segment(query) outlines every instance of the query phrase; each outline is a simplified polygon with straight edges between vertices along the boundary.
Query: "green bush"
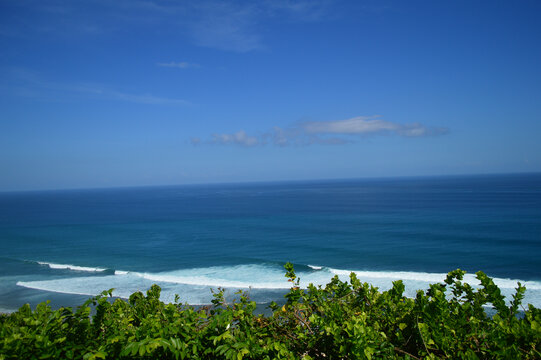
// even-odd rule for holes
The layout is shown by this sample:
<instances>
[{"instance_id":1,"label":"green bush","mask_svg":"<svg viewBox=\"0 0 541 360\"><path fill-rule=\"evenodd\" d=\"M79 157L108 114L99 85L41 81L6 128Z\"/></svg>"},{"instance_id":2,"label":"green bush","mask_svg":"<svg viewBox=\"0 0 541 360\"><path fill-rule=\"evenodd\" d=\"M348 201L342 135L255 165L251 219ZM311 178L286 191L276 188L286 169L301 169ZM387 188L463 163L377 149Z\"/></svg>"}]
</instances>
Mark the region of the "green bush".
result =
<instances>
[{"instance_id":1,"label":"green bush","mask_svg":"<svg viewBox=\"0 0 541 360\"><path fill-rule=\"evenodd\" d=\"M133 293L128 300L112 299L112 289L90 299L74 311L70 308L52 310L48 302L39 304L33 312L28 303L14 313L0 315L0 359L236 359L446 359L541 359L541 311L531 305L520 313L525 288L519 283L510 305L506 305L498 287L482 272L476 273L482 287L476 290L462 281L465 271L457 270L449 273L444 283L431 285L427 291L419 291L414 299L404 297L404 283L395 281L391 290L382 292L368 284L360 282L352 272L349 282L342 282L336 276L324 287L311 285L302 290L292 265L288 263L285 267L291 286L284 305L271 304L272 314L268 316L254 314L256 304L243 292L238 292L240 299L230 304L225 303L223 288L215 293L212 305L198 309L177 303L167 304L160 301L160 288L155 284L145 294ZM496 313L489 317L483 308L491 304Z\"/></svg>"}]
</instances>

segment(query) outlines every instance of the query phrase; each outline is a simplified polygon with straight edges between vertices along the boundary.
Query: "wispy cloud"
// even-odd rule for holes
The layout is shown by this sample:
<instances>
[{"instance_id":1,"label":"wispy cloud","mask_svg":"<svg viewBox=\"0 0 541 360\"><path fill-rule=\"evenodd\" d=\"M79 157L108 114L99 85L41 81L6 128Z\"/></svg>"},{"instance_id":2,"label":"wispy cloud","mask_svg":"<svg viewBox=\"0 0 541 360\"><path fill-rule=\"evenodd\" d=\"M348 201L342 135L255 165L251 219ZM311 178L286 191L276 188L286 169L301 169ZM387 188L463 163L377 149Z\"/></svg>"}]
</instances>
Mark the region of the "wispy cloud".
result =
<instances>
[{"instance_id":1,"label":"wispy cloud","mask_svg":"<svg viewBox=\"0 0 541 360\"><path fill-rule=\"evenodd\" d=\"M140 94L121 91L112 88L103 84L87 83L66 83L51 81L44 79L35 73L24 69L17 68L13 68L8 70L8 76L6 76L0 89L12 95L37 99L43 101L59 101L89 99L116 100L142 104L161 105L188 105L191 103L185 100L159 96L147 93Z\"/></svg>"},{"instance_id":2,"label":"wispy cloud","mask_svg":"<svg viewBox=\"0 0 541 360\"><path fill-rule=\"evenodd\" d=\"M162 63L157 63L158 66L163 67L178 68L182 69L193 68L199 68L202 66L196 63L182 62L178 62L170 61L172 62Z\"/></svg>"},{"instance_id":3,"label":"wispy cloud","mask_svg":"<svg viewBox=\"0 0 541 360\"><path fill-rule=\"evenodd\" d=\"M324 0L301 1L279 0L254 2L242 2L200 1L193 8L194 21L188 22L188 29L194 41L201 46L237 52L246 52L268 48L262 36L261 28L264 23L272 18L290 22L296 22L317 21L322 19L328 9L328 1Z\"/></svg>"},{"instance_id":4,"label":"wispy cloud","mask_svg":"<svg viewBox=\"0 0 541 360\"><path fill-rule=\"evenodd\" d=\"M199 145L200 143L201 145L201 139L197 137L192 137L190 140L191 144L195 146Z\"/></svg>"},{"instance_id":5,"label":"wispy cloud","mask_svg":"<svg viewBox=\"0 0 541 360\"><path fill-rule=\"evenodd\" d=\"M90 9L80 2L62 2L44 3L40 1L16 2L11 5L39 15L37 23L28 23L22 19L15 19L9 24L0 24L0 32L15 36L20 32L13 32L10 28L15 26L28 36L33 36L37 33L44 32L64 37L75 38L82 36L100 36L122 31L134 25L152 32L160 25L181 41L187 40L199 46L234 52L247 52L269 48L264 37L266 24L269 20L287 22L297 22L318 21L328 17L331 2L327 0L298 1L282 0L269 0L241 2L227 2L215 0L183 1L118 0L114 1L95 1Z\"/></svg>"},{"instance_id":6,"label":"wispy cloud","mask_svg":"<svg viewBox=\"0 0 541 360\"><path fill-rule=\"evenodd\" d=\"M256 137L247 135L245 131L241 130L233 134L213 134L212 137L211 143L216 144L228 145L232 144L247 147L252 147L261 144L261 140Z\"/></svg>"},{"instance_id":7,"label":"wispy cloud","mask_svg":"<svg viewBox=\"0 0 541 360\"><path fill-rule=\"evenodd\" d=\"M336 134L364 134L395 130L400 127L400 125L383 120L375 119L377 116L369 117L360 116L344 120L308 122L301 124L301 126L307 133L316 134L325 134L329 133Z\"/></svg>"},{"instance_id":8,"label":"wispy cloud","mask_svg":"<svg viewBox=\"0 0 541 360\"><path fill-rule=\"evenodd\" d=\"M125 93L114 91L103 91L104 96L109 97L115 99L127 101L136 103L158 105L162 104L177 105L186 105L191 104L187 101L182 99L177 99L164 97L160 97L149 94L135 94Z\"/></svg>"},{"instance_id":9,"label":"wispy cloud","mask_svg":"<svg viewBox=\"0 0 541 360\"><path fill-rule=\"evenodd\" d=\"M249 135L242 130L232 134L213 134L212 139L206 142L210 144L233 145L240 145L246 147L271 144L278 147L291 146L302 146L318 144L327 145L340 145L357 142L363 137L379 135L393 135L405 137L421 137L443 135L449 131L445 128L431 128L418 123L404 124L383 120L378 116L360 116L343 120L302 122L295 126L285 128L275 127L259 136ZM196 142L192 141L194 145L205 143L198 138Z\"/></svg>"},{"instance_id":10,"label":"wispy cloud","mask_svg":"<svg viewBox=\"0 0 541 360\"><path fill-rule=\"evenodd\" d=\"M269 14L281 17L287 16L291 21L318 21L329 16L329 8L332 3L331 1L322 0L316 1L303 1L281 0L270 0L265 3L268 8Z\"/></svg>"},{"instance_id":11,"label":"wispy cloud","mask_svg":"<svg viewBox=\"0 0 541 360\"><path fill-rule=\"evenodd\" d=\"M264 48L261 38L257 29L257 25L262 15L261 8L254 3L236 3L223 2L205 1L203 2L198 2L193 9L194 18L186 24L189 33L194 42L200 46L238 52L247 52Z\"/></svg>"},{"instance_id":12,"label":"wispy cloud","mask_svg":"<svg viewBox=\"0 0 541 360\"><path fill-rule=\"evenodd\" d=\"M383 120L378 116L374 116L368 117L364 116L360 116L348 119L332 121L306 122L301 125L305 132L311 134L330 134L359 135L393 133L400 135L400 136L415 137L431 135L438 135L447 132L447 129L441 128L428 128L420 123L401 124Z\"/></svg>"}]
</instances>

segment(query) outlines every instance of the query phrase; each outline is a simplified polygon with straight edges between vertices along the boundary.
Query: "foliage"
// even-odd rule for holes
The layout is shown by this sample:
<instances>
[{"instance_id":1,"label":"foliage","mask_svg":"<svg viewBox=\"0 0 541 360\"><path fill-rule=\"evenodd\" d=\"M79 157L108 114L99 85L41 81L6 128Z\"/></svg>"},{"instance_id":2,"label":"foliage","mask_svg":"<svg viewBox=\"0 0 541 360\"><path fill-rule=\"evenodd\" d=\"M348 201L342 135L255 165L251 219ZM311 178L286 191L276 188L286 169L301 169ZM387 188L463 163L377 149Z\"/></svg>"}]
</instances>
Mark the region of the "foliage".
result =
<instances>
[{"instance_id":1,"label":"foliage","mask_svg":"<svg viewBox=\"0 0 541 360\"><path fill-rule=\"evenodd\" d=\"M128 300L112 299L112 289L90 299L74 311L70 308L52 310L48 302L40 304L33 311L27 303L15 313L0 315L0 359L132 359L327 359L421 359L452 358L475 359L512 358L541 359L541 311L531 305L519 314L525 288L519 283L509 307L492 279L481 272L476 273L482 288L476 290L462 281L465 271L457 270L449 273L444 283L431 285L427 291L419 291L414 299L404 297L404 283L395 281L391 290L381 292L367 283L361 283L352 272L349 282L342 282L336 276L324 287L311 285L302 290L292 265L285 265L287 277L292 285L283 306L271 304L272 316L254 315L256 304L243 292L238 292L240 299L230 304L225 302L223 288L215 293L212 306L197 309L177 303L167 304L160 301L160 288L154 284L145 295L140 292L132 294ZM483 308L492 304L496 313L489 317Z\"/></svg>"}]
</instances>

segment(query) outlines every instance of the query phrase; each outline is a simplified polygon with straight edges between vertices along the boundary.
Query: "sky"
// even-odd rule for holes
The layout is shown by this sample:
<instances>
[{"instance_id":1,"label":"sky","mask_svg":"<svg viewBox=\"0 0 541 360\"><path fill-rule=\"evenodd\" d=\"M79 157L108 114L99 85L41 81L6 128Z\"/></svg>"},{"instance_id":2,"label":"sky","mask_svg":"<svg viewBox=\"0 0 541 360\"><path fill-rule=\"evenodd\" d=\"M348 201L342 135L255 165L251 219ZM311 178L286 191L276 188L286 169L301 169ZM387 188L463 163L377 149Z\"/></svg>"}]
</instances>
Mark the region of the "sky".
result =
<instances>
[{"instance_id":1,"label":"sky","mask_svg":"<svg viewBox=\"0 0 541 360\"><path fill-rule=\"evenodd\" d=\"M0 0L0 191L320 179L535 172L541 172L541 1L455 0L255 1L47 0Z\"/></svg>"}]
</instances>

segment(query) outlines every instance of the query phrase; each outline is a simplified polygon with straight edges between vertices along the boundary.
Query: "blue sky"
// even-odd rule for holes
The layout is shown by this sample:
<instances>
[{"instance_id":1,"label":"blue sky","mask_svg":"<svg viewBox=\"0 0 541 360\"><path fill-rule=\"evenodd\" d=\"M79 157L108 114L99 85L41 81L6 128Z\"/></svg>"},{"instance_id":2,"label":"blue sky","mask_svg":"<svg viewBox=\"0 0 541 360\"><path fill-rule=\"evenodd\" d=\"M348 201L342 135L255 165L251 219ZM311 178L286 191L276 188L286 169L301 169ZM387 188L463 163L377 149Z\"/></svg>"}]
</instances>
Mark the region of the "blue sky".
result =
<instances>
[{"instance_id":1,"label":"blue sky","mask_svg":"<svg viewBox=\"0 0 541 360\"><path fill-rule=\"evenodd\" d=\"M98 0L92 1L0 0L0 191L230 182L487 173L541 172L541 33L539 1L242 1L236 2L202 1Z\"/></svg>"}]
</instances>

